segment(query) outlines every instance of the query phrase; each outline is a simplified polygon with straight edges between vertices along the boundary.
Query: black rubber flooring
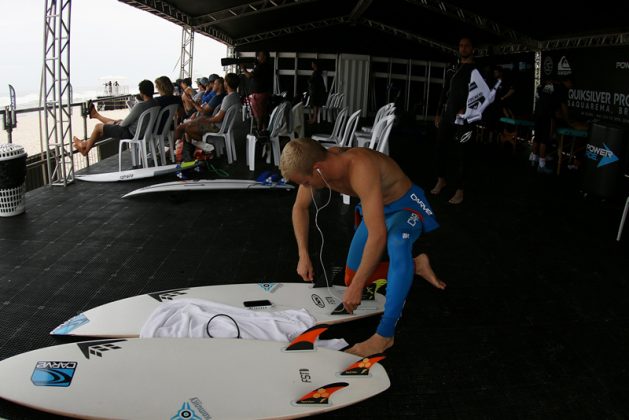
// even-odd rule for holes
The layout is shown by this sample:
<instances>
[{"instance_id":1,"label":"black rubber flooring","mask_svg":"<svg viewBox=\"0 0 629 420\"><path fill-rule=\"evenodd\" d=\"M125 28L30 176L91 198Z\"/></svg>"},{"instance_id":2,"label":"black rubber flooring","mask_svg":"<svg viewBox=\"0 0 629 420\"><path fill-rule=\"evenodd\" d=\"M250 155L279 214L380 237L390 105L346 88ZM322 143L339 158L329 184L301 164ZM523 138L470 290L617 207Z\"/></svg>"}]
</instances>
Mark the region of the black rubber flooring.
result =
<instances>
[{"instance_id":1,"label":"black rubber flooring","mask_svg":"<svg viewBox=\"0 0 629 420\"><path fill-rule=\"evenodd\" d=\"M326 414L319 418L393 419L404 418L439 419L620 419L629 418L629 227L622 242L614 241L625 198L603 200L581 194L579 175L566 171L561 177L537 175L526 163L528 152L523 145L513 154L495 145L475 145L465 202L460 207L447 204L451 189L431 199L442 228L420 239L417 248L428 252L436 272L449 286L441 292L417 278L398 327L395 345L383 362L393 383L387 392L353 406ZM46 187L27 193L26 214L0 220L0 360L33 349L69 342L48 335L49 331L75 314L101 304L142 293L191 286L269 281L301 282L295 272L297 257L290 217L294 192L262 190L153 194L122 200L121 195L142 186L176 179L173 175L156 179L110 184L75 183L66 188ZM391 154L414 181L427 190L434 184L433 151L434 134L429 127L397 126L391 138ZM341 204L338 194L333 194L333 203L319 215L326 242L323 258L328 269L342 267L352 232L352 209ZM326 334L355 342L369 337L377 324L375 318L331 328ZM0 417L11 419L58 418L0 400ZM245 167L243 142L238 144L239 161L229 166L222 157L213 163L235 178L254 178L265 166L252 174ZM115 157L91 167L91 172L113 171L117 164ZM316 261L319 244L318 233L311 231L311 246Z\"/></svg>"}]
</instances>

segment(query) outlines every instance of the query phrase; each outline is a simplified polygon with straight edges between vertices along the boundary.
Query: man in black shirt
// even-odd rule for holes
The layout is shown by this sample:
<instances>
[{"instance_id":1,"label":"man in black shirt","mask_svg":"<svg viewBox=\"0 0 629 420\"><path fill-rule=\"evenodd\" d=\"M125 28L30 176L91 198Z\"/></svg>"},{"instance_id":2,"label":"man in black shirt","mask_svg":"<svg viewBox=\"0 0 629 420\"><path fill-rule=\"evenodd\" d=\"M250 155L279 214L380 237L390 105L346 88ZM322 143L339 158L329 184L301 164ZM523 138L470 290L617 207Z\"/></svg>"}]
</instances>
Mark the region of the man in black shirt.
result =
<instances>
[{"instance_id":1,"label":"man in black shirt","mask_svg":"<svg viewBox=\"0 0 629 420\"><path fill-rule=\"evenodd\" d=\"M251 72L247 70L245 64L241 64L241 68L245 77L252 79L252 92L249 98L253 114L256 119L258 129L264 129L269 112L271 95L273 90L273 68L268 59L269 54L265 51L260 51L256 53L257 62L254 68Z\"/></svg>"},{"instance_id":2,"label":"man in black shirt","mask_svg":"<svg viewBox=\"0 0 629 420\"><path fill-rule=\"evenodd\" d=\"M471 74L475 67L473 53L473 45L470 38L465 37L460 40L458 48L460 60L457 69L446 83L441 95L434 125L438 128L437 161L438 181L430 193L438 195L447 184L446 179L446 172L449 165L448 158L451 153L453 157L451 164L453 171L453 185L456 189L454 196L448 202L452 204L460 204L463 200L463 186L465 174L465 150L469 142L462 142L457 138L457 128L455 124L456 116L465 112Z\"/></svg>"}]
</instances>

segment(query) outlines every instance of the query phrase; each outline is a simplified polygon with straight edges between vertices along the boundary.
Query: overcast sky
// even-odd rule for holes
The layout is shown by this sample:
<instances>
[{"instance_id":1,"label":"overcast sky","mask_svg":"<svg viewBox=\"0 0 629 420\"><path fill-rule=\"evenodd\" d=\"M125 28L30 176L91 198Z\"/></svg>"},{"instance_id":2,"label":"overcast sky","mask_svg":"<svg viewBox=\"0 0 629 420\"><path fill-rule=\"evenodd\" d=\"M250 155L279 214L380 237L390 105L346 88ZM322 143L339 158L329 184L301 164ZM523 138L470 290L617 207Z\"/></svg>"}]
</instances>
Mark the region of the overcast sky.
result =
<instances>
[{"instance_id":1,"label":"overcast sky","mask_svg":"<svg viewBox=\"0 0 629 420\"><path fill-rule=\"evenodd\" d=\"M179 69L178 61L181 49L181 27L116 0L73 0L71 20L71 80L75 91L82 90L99 89L104 76L125 76L131 92L136 92L139 81L146 78L152 80L164 74L174 79L178 77ZM5 101L8 94L8 84L14 85L18 97L38 93L41 77L43 54L43 29L45 6L45 0L21 0L8 7L9 0L0 0L4 5L0 18L0 49L2 56L0 63L0 107L8 105ZM194 41L194 58L193 73L195 78L221 72L220 59L226 55L226 46L209 38L196 34Z\"/></svg>"}]
</instances>

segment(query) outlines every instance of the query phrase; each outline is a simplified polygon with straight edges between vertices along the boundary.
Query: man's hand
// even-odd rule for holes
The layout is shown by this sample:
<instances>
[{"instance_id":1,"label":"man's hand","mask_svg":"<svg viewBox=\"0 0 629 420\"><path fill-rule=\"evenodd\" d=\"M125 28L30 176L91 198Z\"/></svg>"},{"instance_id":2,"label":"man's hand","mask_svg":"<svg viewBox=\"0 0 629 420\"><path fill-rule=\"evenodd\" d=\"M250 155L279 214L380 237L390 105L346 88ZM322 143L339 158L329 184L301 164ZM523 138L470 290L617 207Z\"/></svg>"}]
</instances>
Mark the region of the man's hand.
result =
<instances>
[{"instance_id":1,"label":"man's hand","mask_svg":"<svg viewBox=\"0 0 629 420\"><path fill-rule=\"evenodd\" d=\"M344 292L343 301L343 305L348 313L352 314L355 309L360 305L362 296L362 288L360 287L354 286L354 283L349 285Z\"/></svg>"},{"instance_id":2,"label":"man's hand","mask_svg":"<svg viewBox=\"0 0 629 420\"><path fill-rule=\"evenodd\" d=\"M304 281L313 281L314 277L314 273L313 266L309 257L304 257L299 259L297 269L297 273L301 276Z\"/></svg>"}]
</instances>

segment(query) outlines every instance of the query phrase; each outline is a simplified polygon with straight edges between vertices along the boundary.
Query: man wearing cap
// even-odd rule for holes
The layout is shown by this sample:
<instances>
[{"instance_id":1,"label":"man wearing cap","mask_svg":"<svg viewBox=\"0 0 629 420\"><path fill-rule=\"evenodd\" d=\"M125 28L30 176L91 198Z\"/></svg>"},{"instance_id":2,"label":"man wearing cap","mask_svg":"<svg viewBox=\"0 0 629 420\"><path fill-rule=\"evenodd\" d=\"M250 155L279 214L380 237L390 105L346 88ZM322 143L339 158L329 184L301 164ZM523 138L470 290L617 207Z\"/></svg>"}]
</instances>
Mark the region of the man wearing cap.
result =
<instances>
[{"instance_id":1,"label":"man wearing cap","mask_svg":"<svg viewBox=\"0 0 629 420\"><path fill-rule=\"evenodd\" d=\"M216 74L211 74L208 78L208 82L206 86L206 92L203 96L201 100L201 104L207 103L216 95L213 91L213 87L214 81L218 79L220 77Z\"/></svg>"},{"instance_id":2,"label":"man wearing cap","mask_svg":"<svg viewBox=\"0 0 629 420\"><path fill-rule=\"evenodd\" d=\"M199 77L196 81L198 86L197 92L193 97L194 102L197 103L201 103L202 98L206 91L208 83L208 78L204 77L200 78Z\"/></svg>"}]
</instances>

